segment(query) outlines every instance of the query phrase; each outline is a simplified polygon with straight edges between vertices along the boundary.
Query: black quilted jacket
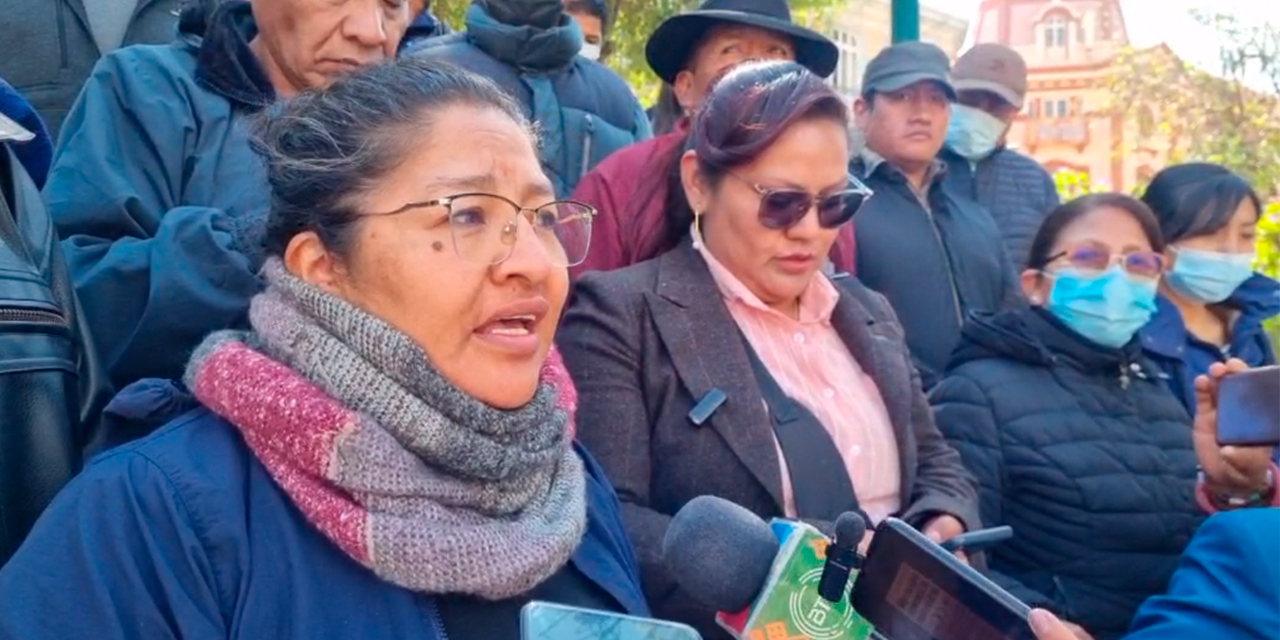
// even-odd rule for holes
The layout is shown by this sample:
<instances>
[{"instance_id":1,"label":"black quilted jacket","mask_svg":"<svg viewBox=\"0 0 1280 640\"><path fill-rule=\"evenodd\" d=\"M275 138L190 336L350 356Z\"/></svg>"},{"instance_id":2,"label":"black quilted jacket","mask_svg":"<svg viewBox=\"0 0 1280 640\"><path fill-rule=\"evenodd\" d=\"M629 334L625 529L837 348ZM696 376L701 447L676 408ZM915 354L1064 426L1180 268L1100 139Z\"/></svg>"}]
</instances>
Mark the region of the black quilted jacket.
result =
<instances>
[{"instance_id":1,"label":"black quilted jacket","mask_svg":"<svg viewBox=\"0 0 1280 640\"><path fill-rule=\"evenodd\" d=\"M1045 605L1085 628L1099 640L1120 638L1144 598L1163 592L1184 548L1203 517L1194 500L1196 466L1189 416L1133 342L1123 350L1105 349L1083 339L1037 307L969 321L949 372L931 394L938 425L978 481L981 516L985 525L1011 524L1016 536L990 552L990 565L1008 589L1031 604Z\"/></svg>"}]
</instances>

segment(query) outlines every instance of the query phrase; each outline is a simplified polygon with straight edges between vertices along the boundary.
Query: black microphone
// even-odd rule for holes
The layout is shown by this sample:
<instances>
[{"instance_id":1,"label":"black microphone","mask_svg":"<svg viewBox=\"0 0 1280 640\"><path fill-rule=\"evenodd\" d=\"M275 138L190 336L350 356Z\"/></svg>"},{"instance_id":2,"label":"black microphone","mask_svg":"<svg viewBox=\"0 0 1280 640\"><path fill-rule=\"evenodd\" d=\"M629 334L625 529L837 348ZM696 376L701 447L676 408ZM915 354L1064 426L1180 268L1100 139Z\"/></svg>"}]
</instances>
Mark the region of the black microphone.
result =
<instances>
[{"instance_id":1,"label":"black microphone","mask_svg":"<svg viewBox=\"0 0 1280 640\"><path fill-rule=\"evenodd\" d=\"M767 579L780 548L780 543L767 522L740 505L712 496L700 496L687 503L671 521L663 539L662 556L667 569L685 591L703 606L714 611L737 612L745 609L753 603Z\"/></svg>"},{"instance_id":2,"label":"black microphone","mask_svg":"<svg viewBox=\"0 0 1280 640\"><path fill-rule=\"evenodd\" d=\"M867 530L867 525L862 516L854 512L844 512L838 518L835 525L835 536L827 550L827 554L818 588L818 592L821 597L832 603L840 602L845 594L851 571L860 567L858 548Z\"/></svg>"}]
</instances>

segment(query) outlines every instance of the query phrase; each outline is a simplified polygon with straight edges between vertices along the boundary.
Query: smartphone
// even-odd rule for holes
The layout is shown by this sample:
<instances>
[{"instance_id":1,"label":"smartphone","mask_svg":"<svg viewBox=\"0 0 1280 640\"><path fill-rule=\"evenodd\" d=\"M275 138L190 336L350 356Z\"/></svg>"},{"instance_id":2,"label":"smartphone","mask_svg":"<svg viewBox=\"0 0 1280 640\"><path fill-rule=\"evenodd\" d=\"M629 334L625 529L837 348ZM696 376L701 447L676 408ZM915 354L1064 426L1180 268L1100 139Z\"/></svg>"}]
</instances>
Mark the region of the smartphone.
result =
<instances>
[{"instance_id":1,"label":"smartphone","mask_svg":"<svg viewBox=\"0 0 1280 640\"><path fill-rule=\"evenodd\" d=\"M532 601L521 609L521 640L703 640L696 630L684 624L538 601Z\"/></svg>"},{"instance_id":2,"label":"smartphone","mask_svg":"<svg viewBox=\"0 0 1280 640\"><path fill-rule=\"evenodd\" d=\"M859 575L853 586L851 599L854 609L876 628L878 635L895 640L1036 640L1027 620L1029 607L903 521L889 517L878 526Z\"/></svg>"},{"instance_id":3,"label":"smartphone","mask_svg":"<svg viewBox=\"0 0 1280 640\"><path fill-rule=\"evenodd\" d=\"M1217 440L1220 445L1249 446L1280 446L1280 366L1268 366L1251 369L1221 378L1218 394L1218 417Z\"/></svg>"}]
</instances>

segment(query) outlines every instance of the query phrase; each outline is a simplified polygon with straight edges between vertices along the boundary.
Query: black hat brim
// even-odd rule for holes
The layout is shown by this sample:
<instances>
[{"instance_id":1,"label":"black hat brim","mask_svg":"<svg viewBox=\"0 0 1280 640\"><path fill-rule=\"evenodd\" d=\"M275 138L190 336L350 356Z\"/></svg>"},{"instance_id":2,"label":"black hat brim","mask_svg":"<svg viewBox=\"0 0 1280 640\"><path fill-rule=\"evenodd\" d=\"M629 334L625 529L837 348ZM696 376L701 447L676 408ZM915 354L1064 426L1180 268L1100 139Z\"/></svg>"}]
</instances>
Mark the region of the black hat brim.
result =
<instances>
[{"instance_id":1,"label":"black hat brim","mask_svg":"<svg viewBox=\"0 0 1280 640\"><path fill-rule=\"evenodd\" d=\"M827 78L835 71L839 58L839 50L833 42L819 33L805 27L766 16L734 11L704 10L676 15L663 22L648 40L645 52L650 67L665 83L672 84L700 43L704 34L715 25L732 24L756 27L790 37L795 46L796 62L823 78Z\"/></svg>"}]
</instances>

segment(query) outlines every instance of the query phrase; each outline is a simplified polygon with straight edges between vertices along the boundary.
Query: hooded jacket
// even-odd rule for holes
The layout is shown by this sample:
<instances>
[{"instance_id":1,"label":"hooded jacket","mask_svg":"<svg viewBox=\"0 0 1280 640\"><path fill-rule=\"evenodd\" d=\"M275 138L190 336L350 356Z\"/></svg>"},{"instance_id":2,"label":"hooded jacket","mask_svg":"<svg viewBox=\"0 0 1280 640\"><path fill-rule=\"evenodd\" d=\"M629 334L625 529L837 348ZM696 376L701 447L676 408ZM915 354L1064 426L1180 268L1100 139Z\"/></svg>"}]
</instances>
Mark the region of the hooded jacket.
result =
<instances>
[{"instance_id":1,"label":"hooded jacket","mask_svg":"<svg viewBox=\"0 0 1280 640\"><path fill-rule=\"evenodd\" d=\"M529 119L539 127L539 153L544 171L551 179L558 197L568 197L585 174L594 166L619 149L651 137L651 129L645 112L627 84L615 73L603 65L579 56L583 35L575 20L563 12L560 0L476 0L466 12L466 32L427 40L406 50L407 55L421 55L448 62L487 77L517 99Z\"/></svg>"},{"instance_id":2,"label":"hooded jacket","mask_svg":"<svg viewBox=\"0 0 1280 640\"><path fill-rule=\"evenodd\" d=\"M1229 344L1222 348L1199 340L1188 331L1177 307L1165 296L1158 297L1158 312L1140 332L1143 347L1147 355L1159 365L1170 388L1181 400L1190 413L1194 414L1196 406L1194 379L1208 371L1211 364L1238 357L1252 367L1276 365L1276 356L1263 322L1280 315L1280 283L1257 273L1235 291L1222 305L1237 313L1231 327Z\"/></svg>"},{"instance_id":3,"label":"hooded jacket","mask_svg":"<svg viewBox=\"0 0 1280 640\"><path fill-rule=\"evenodd\" d=\"M274 92L247 44L255 30L248 2L225 2L205 21L185 20L183 36L168 45L132 45L103 57L67 118L44 194L62 243L72 280L106 367L117 390L141 377L179 377L192 350L209 331L242 325L251 295L257 291L263 221L270 202L263 164L250 147L247 120L274 99Z\"/></svg>"},{"instance_id":4,"label":"hooded jacket","mask_svg":"<svg viewBox=\"0 0 1280 640\"><path fill-rule=\"evenodd\" d=\"M949 372L930 395L939 427L979 483L980 517L986 526L1012 525L1016 536L987 552L990 566L1015 595L1032 604L1048 606L1102 640L1122 637L1141 602L1164 591L1183 551L1204 516L1195 500L1197 465L1188 413L1159 378L1156 366L1142 355L1137 339L1121 350L1107 349L1083 339L1038 306L972 319L966 326Z\"/></svg>"}]
</instances>

